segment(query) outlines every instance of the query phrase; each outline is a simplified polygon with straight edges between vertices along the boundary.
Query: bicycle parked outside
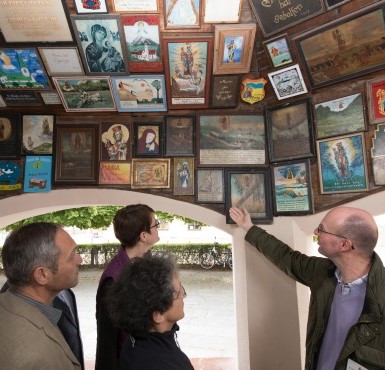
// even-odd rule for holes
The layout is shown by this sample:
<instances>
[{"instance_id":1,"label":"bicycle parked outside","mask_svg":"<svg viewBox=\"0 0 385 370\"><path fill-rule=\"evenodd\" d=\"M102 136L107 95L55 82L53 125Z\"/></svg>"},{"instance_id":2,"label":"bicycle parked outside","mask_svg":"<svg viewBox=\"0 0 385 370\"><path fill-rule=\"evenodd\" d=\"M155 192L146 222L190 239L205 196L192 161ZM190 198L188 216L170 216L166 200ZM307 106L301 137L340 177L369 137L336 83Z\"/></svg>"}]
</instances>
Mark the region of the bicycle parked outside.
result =
<instances>
[{"instance_id":1,"label":"bicycle parked outside","mask_svg":"<svg viewBox=\"0 0 385 370\"><path fill-rule=\"evenodd\" d=\"M233 266L232 257L232 252L230 248L225 252L217 249L218 242L214 242L213 248L208 252L206 252L200 255L199 260L200 266L205 269L211 269L215 265L221 265L224 267L229 266L232 270Z\"/></svg>"}]
</instances>

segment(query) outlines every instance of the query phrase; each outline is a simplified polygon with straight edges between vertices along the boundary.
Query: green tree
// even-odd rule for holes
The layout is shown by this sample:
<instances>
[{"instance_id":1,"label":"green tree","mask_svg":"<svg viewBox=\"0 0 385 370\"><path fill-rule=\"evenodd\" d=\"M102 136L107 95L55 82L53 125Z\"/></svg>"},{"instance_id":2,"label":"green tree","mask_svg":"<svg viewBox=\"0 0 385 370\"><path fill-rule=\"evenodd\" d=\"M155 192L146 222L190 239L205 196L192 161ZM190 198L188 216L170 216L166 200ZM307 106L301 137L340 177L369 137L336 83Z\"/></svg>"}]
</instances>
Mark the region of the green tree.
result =
<instances>
[{"instance_id":1,"label":"green tree","mask_svg":"<svg viewBox=\"0 0 385 370\"><path fill-rule=\"evenodd\" d=\"M161 88L161 84L159 80L155 80L152 82L152 86L157 90L157 102L159 102L159 91Z\"/></svg>"},{"instance_id":2,"label":"green tree","mask_svg":"<svg viewBox=\"0 0 385 370\"><path fill-rule=\"evenodd\" d=\"M67 209L40 215L28 218L9 225L4 228L7 232L23 225L34 222L53 222L61 225L65 227L76 227L82 230L93 229L106 229L111 225L113 218L117 211L123 207L117 206L92 206L88 207L84 207ZM156 216L159 220L169 222L175 219L181 220L186 223L197 223L203 226L204 224L178 215L157 211Z\"/></svg>"}]
</instances>

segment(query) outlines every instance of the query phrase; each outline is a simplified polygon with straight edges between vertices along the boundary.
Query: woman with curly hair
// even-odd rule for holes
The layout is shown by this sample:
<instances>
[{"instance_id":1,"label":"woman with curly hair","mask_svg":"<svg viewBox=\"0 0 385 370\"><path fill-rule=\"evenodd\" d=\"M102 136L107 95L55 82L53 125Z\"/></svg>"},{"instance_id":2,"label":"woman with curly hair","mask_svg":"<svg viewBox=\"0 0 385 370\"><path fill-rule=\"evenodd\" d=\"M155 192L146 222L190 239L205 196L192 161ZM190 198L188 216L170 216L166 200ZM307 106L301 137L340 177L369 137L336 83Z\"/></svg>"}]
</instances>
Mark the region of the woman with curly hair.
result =
<instances>
[{"instance_id":1,"label":"woman with curly hair","mask_svg":"<svg viewBox=\"0 0 385 370\"><path fill-rule=\"evenodd\" d=\"M130 333L123 346L120 357L120 370L190 370L194 369L189 359L178 345L176 332L180 329L176 322L184 317L184 300L186 292L180 281L174 260L168 256L147 256L133 260L131 264L126 266L110 293L109 305L110 317L115 324Z\"/></svg>"}]
</instances>

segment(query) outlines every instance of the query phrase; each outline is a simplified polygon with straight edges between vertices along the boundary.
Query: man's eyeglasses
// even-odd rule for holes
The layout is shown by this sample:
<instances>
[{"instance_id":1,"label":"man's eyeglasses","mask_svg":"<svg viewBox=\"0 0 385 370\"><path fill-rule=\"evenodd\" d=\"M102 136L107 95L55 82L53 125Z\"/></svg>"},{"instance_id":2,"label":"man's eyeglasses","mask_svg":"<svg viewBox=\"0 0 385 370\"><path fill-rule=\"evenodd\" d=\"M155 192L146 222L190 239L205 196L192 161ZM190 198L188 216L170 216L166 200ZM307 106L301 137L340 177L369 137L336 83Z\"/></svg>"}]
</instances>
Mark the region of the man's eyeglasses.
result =
<instances>
[{"instance_id":1,"label":"man's eyeglasses","mask_svg":"<svg viewBox=\"0 0 385 370\"><path fill-rule=\"evenodd\" d=\"M184 298L186 298L187 294L185 289L182 284L180 284L180 288L178 292L174 291L174 300L175 300L181 297Z\"/></svg>"},{"instance_id":2,"label":"man's eyeglasses","mask_svg":"<svg viewBox=\"0 0 385 370\"><path fill-rule=\"evenodd\" d=\"M326 231L321 228L321 225L319 225L317 229L318 234L319 233L322 233L331 235L341 238L348 240L350 239L344 236L329 232Z\"/></svg>"},{"instance_id":3,"label":"man's eyeglasses","mask_svg":"<svg viewBox=\"0 0 385 370\"><path fill-rule=\"evenodd\" d=\"M150 226L150 229L155 228L153 227L159 228L160 223L159 220L156 220L155 224L152 226Z\"/></svg>"}]
</instances>

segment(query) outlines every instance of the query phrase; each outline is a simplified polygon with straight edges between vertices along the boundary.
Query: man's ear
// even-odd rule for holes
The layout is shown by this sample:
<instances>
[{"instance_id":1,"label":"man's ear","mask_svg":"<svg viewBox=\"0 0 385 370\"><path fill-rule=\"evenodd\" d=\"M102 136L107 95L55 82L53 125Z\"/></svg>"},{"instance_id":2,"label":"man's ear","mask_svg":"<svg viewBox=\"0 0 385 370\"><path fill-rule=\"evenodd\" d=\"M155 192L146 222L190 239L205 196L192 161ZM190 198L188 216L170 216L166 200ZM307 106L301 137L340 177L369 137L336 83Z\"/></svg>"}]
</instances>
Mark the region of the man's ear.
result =
<instances>
[{"instance_id":1,"label":"man's ear","mask_svg":"<svg viewBox=\"0 0 385 370\"><path fill-rule=\"evenodd\" d=\"M343 244L342 248L344 251L348 251L354 249L353 246L353 244L351 240L349 239L345 239Z\"/></svg>"},{"instance_id":2,"label":"man's ear","mask_svg":"<svg viewBox=\"0 0 385 370\"><path fill-rule=\"evenodd\" d=\"M33 279L37 284L42 286L47 284L48 282L49 276L51 273L52 272L48 269L44 267L37 267L33 272L32 277Z\"/></svg>"},{"instance_id":3,"label":"man's ear","mask_svg":"<svg viewBox=\"0 0 385 370\"><path fill-rule=\"evenodd\" d=\"M157 311L153 312L153 320L155 324L155 325L160 324L164 321L164 315L159 312L160 311Z\"/></svg>"}]
</instances>

